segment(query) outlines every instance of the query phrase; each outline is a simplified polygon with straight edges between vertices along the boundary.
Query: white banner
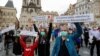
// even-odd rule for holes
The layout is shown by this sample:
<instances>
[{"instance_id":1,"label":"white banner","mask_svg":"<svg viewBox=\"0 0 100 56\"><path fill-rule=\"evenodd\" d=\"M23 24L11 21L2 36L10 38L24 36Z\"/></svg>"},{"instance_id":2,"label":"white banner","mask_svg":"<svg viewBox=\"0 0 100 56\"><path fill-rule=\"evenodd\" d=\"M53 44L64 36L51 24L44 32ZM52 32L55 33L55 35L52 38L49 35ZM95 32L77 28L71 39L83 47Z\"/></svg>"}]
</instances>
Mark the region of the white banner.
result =
<instances>
[{"instance_id":1,"label":"white banner","mask_svg":"<svg viewBox=\"0 0 100 56\"><path fill-rule=\"evenodd\" d=\"M10 26L6 28L1 31L2 34L11 30L15 30L15 25L11 26Z\"/></svg>"},{"instance_id":2,"label":"white banner","mask_svg":"<svg viewBox=\"0 0 100 56\"><path fill-rule=\"evenodd\" d=\"M68 16L58 16L54 18L54 23L60 23L73 22L93 22L94 20L94 15L92 14L86 14L82 15L78 15Z\"/></svg>"},{"instance_id":3,"label":"white banner","mask_svg":"<svg viewBox=\"0 0 100 56\"><path fill-rule=\"evenodd\" d=\"M34 22L35 21L42 22L47 22L48 18L47 16L36 16L32 18Z\"/></svg>"},{"instance_id":4,"label":"white banner","mask_svg":"<svg viewBox=\"0 0 100 56\"><path fill-rule=\"evenodd\" d=\"M20 33L20 35L24 35L37 37L38 33L37 35L37 32L32 31L22 30Z\"/></svg>"}]
</instances>

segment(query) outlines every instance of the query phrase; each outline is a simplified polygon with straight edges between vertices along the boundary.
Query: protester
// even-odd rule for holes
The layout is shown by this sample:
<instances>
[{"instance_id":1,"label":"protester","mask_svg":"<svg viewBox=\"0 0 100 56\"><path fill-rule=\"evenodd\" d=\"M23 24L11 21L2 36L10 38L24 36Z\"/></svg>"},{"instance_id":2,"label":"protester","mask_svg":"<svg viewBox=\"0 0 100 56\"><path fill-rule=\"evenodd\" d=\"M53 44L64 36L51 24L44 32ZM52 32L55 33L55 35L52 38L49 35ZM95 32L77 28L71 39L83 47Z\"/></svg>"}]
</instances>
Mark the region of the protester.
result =
<instances>
[{"instance_id":1,"label":"protester","mask_svg":"<svg viewBox=\"0 0 100 56\"><path fill-rule=\"evenodd\" d=\"M38 32L39 37L39 41L38 52L38 56L50 56L50 39L52 31L52 20L49 25L49 29L47 30L46 28L42 27L38 30L38 29L34 23L34 28L36 32Z\"/></svg>"},{"instance_id":2,"label":"protester","mask_svg":"<svg viewBox=\"0 0 100 56\"><path fill-rule=\"evenodd\" d=\"M73 39L77 52L79 56L79 52L81 40L80 37L79 38L75 38ZM70 27L68 31L69 35L70 35L74 34L75 30L76 29L71 29Z\"/></svg>"},{"instance_id":3,"label":"protester","mask_svg":"<svg viewBox=\"0 0 100 56\"><path fill-rule=\"evenodd\" d=\"M85 46L88 47L89 41L89 30L86 26L84 29L84 38Z\"/></svg>"},{"instance_id":4,"label":"protester","mask_svg":"<svg viewBox=\"0 0 100 56\"><path fill-rule=\"evenodd\" d=\"M5 49L8 49L9 47L10 40L9 42L10 39L10 35L9 32L6 32L5 34L4 45Z\"/></svg>"},{"instance_id":5,"label":"protester","mask_svg":"<svg viewBox=\"0 0 100 56\"><path fill-rule=\"evenodd\" d=\"M60 25L57 24L54 28L52 34L52 35L54 38L58 37L58 35L60 31Z\"/></svg>"},{"instance_id":6,"label":"protester","mask_svg":"<svg viewBox=\"0 0 100 56\"><path fill-rule=\"evenodd\" d=\"M17 56L21 56L22 54L22 49L19 41L19 37L17 36L14 37L13 48L13 53Z\"/></svg>"},{"instance_id":7,"label":"protester","mask_svg":"<svg viewBox=\"0 0 100 56\"><path fill-rule=\"evenodd\" d=\"M100 56L100 32L96 26L93 26L93 30L92 28L89 32L91 47L90 50L90 56L93 56L94 54L94 48L96 44L97 52L97 56Z\"/></svg>"},{"instance_id":8,"label":"protester","mask_svg":"<svg viewBox=\"0 0 100 56\"><path fill-rule=\"evenodd\" d=\"M0 29L0 42L2 42L2 34Z\"/></svg>"},{"instance_id":9,"label":"protester","mask_svg":"<svg viewBox=\"0 0 100 56\"><path fill-rule=\"evenodd\" d=\"M75 33L71 35L68 35L68 28L65 26L64 25L61 29L60 35L56 38L56 41L52 52L52 56L78 56L76 49L74 44L73 39L77 37L77 38L81 36L82 32L82 29L80 25L78 24L80 23L75 23L77 29Z\"/></svg>"},{"instance_id":10,"label":"protester","mask_svg":"<svg viewBox=\"0 0 100 56\"><path fill-rule=\"evenodd\" d=\"M33 43L32 45L31 40L32 39L28 38L25 40L26 42L23 41L23 38L26 38L24 36L20 36L20 43L23 49L24 49L23 54L23 56L34 56L34 51L38 46L38 37L36 38L35 43Z\"/></svg>"},{"instance_id":11,"label":"protester","mask_svg":"<svg viewBox=\"0 0 100 56\"><path fill-rule=\"evenodd\" d=\"M52 29L52 33L51 36L52 34L50 41L51 42L53 42L58 35L60 31L60 26L57 24L58 25L54 24Z\"/></svg>"}]
</instances>

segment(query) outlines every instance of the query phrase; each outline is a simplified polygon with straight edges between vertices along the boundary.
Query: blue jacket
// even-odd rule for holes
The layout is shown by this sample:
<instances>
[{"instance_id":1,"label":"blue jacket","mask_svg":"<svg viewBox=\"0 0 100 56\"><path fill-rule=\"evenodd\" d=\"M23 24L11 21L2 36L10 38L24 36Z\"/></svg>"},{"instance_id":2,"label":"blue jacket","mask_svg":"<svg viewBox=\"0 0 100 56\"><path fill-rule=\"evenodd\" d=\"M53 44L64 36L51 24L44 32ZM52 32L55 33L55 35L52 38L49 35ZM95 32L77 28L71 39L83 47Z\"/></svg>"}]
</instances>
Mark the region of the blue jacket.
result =
<instances>
[{"instance_id":1,"label":"blue jacket","mask_svg":"<svg viewBox=\"0 0 100 56\"><path fill-rule=\"evenodd\" d=\"M80 25L78 24L80 23L75 23L77 29L75 30L77 30L74 34L66 36L67 38L66 42L65 43L66 46L70 55L71 56L78 56L77 52L76 51L76 50L73 39L76 37L80 37L82 33L82 29ZM58 56L58 54L60 50L61 41L61 37L57 37L56 40L52 53L52 56Z\"/></svg>"},{"instance_id":2,"label":"blue jacket","mask_svg":"<svg viewBox=\"0 0 100 56\"><path fill-rule=\"evenodd\" d=\"M53 37L57 38L55 37L57 37L59 32L60 32L60 29L55 29L55 31L54 29L52 33Z\"/></svg>"}]
</instances>

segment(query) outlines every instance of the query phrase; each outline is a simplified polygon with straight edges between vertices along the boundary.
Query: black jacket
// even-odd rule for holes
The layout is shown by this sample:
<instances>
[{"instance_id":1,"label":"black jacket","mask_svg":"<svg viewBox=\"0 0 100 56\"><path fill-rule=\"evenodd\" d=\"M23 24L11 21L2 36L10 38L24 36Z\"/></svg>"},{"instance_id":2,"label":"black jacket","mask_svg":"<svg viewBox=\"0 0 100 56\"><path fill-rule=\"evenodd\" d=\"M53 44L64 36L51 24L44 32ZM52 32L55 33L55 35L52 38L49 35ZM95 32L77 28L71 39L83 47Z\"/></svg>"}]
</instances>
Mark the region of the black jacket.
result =
<instances>
[{"instance_id":1,"label":"black jacket","mask_svg":"<svg viewBox=\"0 0 100 56\"><path fill-rule=\"evenodd\" d=\"M16 55L21 55L22 54L22 50L21 46L19 42L19 40L18 38L18 42L15 42L14 40L13 45L13 53Z\"/></svg>"},{"instance_id":2,"label":"black jacket","mask_svg":"<svg viewBox=\"0 0 100 56\"><path fill-rule=\"evenodd\" d=\"M50 40L50 39L52 31L52 23L49 24L49 30L47 34L46 32L46 38L45 36L46 40L46 44L41 44L41 41L42 37L39 31L38 30L38 29L34 23L34 28L37 33L38 31L39 39L38 52L38 56L50 56L50 42L49 44Z\"/></svg>"}]
</instances>

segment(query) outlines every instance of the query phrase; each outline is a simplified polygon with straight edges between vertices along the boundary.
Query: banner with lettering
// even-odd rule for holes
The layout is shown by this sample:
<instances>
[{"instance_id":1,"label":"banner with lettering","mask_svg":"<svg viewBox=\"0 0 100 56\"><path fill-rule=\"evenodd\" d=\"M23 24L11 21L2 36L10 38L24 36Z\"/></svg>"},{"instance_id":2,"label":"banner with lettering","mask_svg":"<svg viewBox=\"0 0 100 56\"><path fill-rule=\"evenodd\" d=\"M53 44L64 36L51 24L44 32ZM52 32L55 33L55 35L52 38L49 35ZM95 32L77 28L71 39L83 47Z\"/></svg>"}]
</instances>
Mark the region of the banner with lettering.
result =
<instances>
[{"instance_id":1,"label":"banner with lettering","mask_svg":"<svg viewBox=\"0 0 100 56\"><path fill-rule=\"evenodd\" d=\"M11 30L15 30L15 25L11 26L10 26L6 28L1 30L1 32L2 34Z\"/></svg>"},{"instance_id":2,"label":"banner with lettering","mask_svg":"<svg viewBox=\"0 0 100 56\"><path fill-rule=\"evenodd\" d=\"M22 30L20 33L20 35L32 36L37 37L37 32L32 31Z\"/></svg>"},{"instance_id":3,"label":"banner with lettering","mask_svg":"<svg viewBox=\"0 0 100 56\"><path fill-rule=\"evenodd\" d=\"M54 17L54 23L61 23L72 22L70 23L75 22L93 22L94 20L94 15L92 14L86 14L82 15L78 15L68 16L58 16Z\"/></svg>"}]
</instances>

